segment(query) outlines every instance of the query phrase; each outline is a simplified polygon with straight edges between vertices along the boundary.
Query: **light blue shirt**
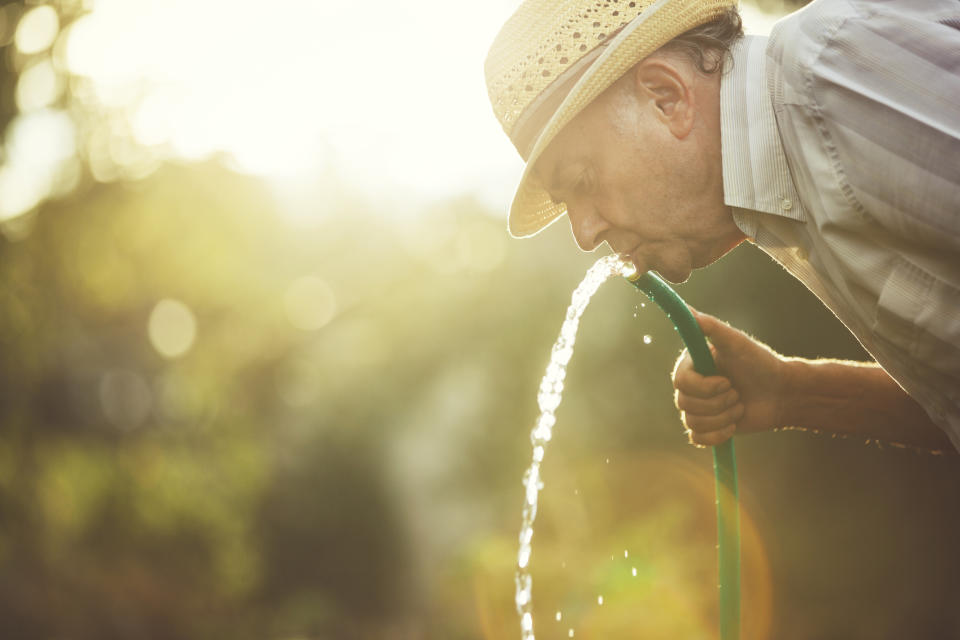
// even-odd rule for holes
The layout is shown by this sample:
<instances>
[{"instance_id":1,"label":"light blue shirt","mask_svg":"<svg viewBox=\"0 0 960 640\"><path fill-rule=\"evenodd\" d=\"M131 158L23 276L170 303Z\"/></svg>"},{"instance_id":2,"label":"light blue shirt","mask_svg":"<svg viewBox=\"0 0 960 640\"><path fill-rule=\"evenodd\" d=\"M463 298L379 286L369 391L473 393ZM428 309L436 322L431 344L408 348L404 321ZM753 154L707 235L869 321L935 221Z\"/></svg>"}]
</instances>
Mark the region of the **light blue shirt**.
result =
<instances>
[{"instance_id":1,"label":"light blue shirt","mask_svg":"<svg viewBox=\"0 0 960 640\"><path fill-rule=\"evenodd\" d=\"M960 449L960 2L943 0L907 0L883 2L820 0L776 23L769 39L749 36L734 47L732 68L721 82L722 147L725 197L741 230L803 283L829 307L877 361L917 401Z\"/></svg>"}]
</instances>

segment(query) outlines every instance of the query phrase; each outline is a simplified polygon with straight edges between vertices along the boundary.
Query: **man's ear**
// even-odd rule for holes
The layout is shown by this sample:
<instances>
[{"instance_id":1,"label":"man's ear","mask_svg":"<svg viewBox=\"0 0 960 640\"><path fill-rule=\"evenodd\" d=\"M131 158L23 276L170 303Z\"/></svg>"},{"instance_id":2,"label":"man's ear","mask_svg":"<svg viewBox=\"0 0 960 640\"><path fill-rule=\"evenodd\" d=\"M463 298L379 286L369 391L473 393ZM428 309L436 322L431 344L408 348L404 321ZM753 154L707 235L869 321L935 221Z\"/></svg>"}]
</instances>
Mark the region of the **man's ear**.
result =
<instances>
[{"instance_id":1,"label":"man's ear","mask_svg":"<svg viewBox=\"0 0 960 640\"><path fill-rule=\"evenodd\" d=\"M695 119L695 95L692 78L685 67L678 64L671 58L654 55L642 61L634 67L634 89L653 109L656 118L668 126L672 134L679 139L686 138L693 128Z\"/></svg>"}]
</instances>

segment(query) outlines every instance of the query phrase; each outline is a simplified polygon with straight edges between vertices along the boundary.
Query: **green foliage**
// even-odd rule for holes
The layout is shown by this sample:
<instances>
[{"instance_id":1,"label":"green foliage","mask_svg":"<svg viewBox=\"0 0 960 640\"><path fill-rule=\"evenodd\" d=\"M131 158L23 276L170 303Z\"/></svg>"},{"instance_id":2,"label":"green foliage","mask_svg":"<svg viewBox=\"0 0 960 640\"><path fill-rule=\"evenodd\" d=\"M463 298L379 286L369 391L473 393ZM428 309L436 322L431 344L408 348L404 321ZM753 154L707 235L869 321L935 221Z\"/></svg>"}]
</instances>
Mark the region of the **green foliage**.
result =
<instances>
[{"instance_id":1,"label":"green foliage","mask_svg":"<svg viewBox=\"0 0 960 640\"><path fill-rule=\"evenodd\" d=\"M211 165L167 168L142 182L101 186L41 210L0 246L0 634L5 637L146 638L506 638L517 631L511 591L522 472L528 462L536 390L572 290L597 256L577 255L562 224L527 242L509 241L499 219L468 198L431 205L417 219L392 219L355 196L332 191L311 226L290 222L280 201L260 183ZM604 285L585 315L543 472L546 482L533 553L537 627L563 636L569 627L599 637L696 637L714 628L712 483L708 453L686 446L672 402L668 373L681 345L668 320L624 281ZM919 540L943 512L910 501L910 487L947 486L954 467L903 453L785 433L738 444L745 511L745 629L758 637L796 627L810 637L852 627L840 613L814 607L811 594L840 579L831 566L873 566L872 581L881 584L900 564L876 566L871 554L886 553L893 540ZM731 320L787 353L857 357L858 348L812 298L756 251L745 247L679 289L693 305ZM195 323L194 339L183 353L163 355L150 322L162 299L184 304ZM816 522L855 501L866 526L889 529L888 500L915 516L894 533L844 545L863 531L850 517L831 539ZM873 498L836 476L811 477L808 470L826 464L879 476L895 468L905 480ZM289 293L305 277L331 290L336 310L311 317L311 300ZM922 577L946 594L955 581L927 555L911 556ZM799 627L782 602L788 595L819 612ZM836 546L812 569L811 537ZM857 614L875 616L888 607L874 587L875 604Z\"/></svg>"},{"instance_id":2,"label":"green foliage","mask_svg":"<svg viewBox=\"0 0 960 640\"><path fill-rule=\"evenodd\" d=\"M383 195L351 194L331 176L320 176L306 225L291 218L288 204L262 184L213 164L167 167L138 182L97 184L83 168L79 191L0 225L0 638L437 639L506 638L519 632L512 594L523 468L528 464L536 391L573 288L597 256L577 254L563 221L531 241L509 241L502 216L468 197L414 207L417 215L390 217ZM672 402L669 371L681 347L669 321L625 282L605 284L584 317L554 438L547 453L533 558L536 623L543 637L652 638L706 637L716 627L713 576L713 504L709 454L686 446ZM955 637L960 556L956 548L958 470L952 461L791 433L738 442L745 520L744 637L789 639ZM691 304L746 329L786 354L862 358L863 351L813 298L754 248L743 247L678 290ZM32 60L8 46L13 21L29 3L0 2L6 21L0 71L0 131L15 116L16 75ZM82 150L96 123L110 119L67 90L57 103L76 117ZM62 27L83 11L83 2L56 1ZM776 13L803 3L769 0L757 5ZM158 318L161 303L172 303L181 320Z\"/></svg>"}]
</instances>

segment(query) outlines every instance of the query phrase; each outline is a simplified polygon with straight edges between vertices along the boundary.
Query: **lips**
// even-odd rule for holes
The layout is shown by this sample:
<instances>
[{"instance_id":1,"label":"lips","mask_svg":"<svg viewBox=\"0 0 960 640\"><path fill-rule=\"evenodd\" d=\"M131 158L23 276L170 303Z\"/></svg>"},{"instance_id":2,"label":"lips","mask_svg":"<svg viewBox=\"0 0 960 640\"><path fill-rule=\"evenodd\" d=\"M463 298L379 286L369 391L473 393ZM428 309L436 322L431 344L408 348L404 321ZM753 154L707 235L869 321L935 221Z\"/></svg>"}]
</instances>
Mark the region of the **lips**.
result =
<instances>
[{"instance_id":1,"label":"lips","mask_svg":"<svg viewBox=\"0 0 960 640\"><path fill-rule=\"evenodd\" d=\"M670 269L668 265L663 264L653 265L646 261L641 255L639 245L628 252L619 252L619 256L624 260L633 264L638 273L643 273L649 270L656 271L661 277L674 284L681 284L690 278L690 271L685 269Z\"/></svg>"},{"instance_id":2,"label":"lips","mask_svg":"<svg viewBox=\"0 0 960 640\"><path fill-rule=\"evenodd\" d=\"M620 253L621 258L632 263L636 269L638 273L645 273L648 269L646 263L640 258L639 247L635 247L629 251Z\"/></svg>"}]
</instances>

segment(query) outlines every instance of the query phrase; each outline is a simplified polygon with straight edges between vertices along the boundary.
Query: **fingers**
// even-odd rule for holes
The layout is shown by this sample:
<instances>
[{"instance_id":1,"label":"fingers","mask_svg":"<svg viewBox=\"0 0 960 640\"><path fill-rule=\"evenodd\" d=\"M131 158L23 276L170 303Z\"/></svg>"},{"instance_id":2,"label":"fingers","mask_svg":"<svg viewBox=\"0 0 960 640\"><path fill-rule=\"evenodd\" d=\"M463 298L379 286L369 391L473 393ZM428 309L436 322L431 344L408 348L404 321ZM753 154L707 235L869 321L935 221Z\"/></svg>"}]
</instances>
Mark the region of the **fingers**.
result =
<instances>
[{"instance_id":1,"label":"fingers","mask_svg":"<svg viewBox=\"0 0 960 640\"><path fill-rule=\"evenodd\" d=\"M721 413L712 415L703 415L693 414L686 411L682 412L682 419L686 427L696 433L701 434L723 430L741 419L745 412L745 407L738 403Z\"/></svg>"},{"instance_id":2,"label":"fingers","mask_svg":"<svg viewBox=\"0 0 960 640\"><path fill-rule=\"evenodd\" d=\"M685 351L678 360L673 373L673 381L675 389L675 404L681 412L681 417L691 443L700 446L715 446L728 440L736 430L736 423L743 417L745 410L737 390L733 388L729 379L721 375L703 376L694 371L690 355Z\"/></svg>"},{"instance_id":3,"label":"fingers","mask_svg":"<svg viewBox=\"0 0 960 640\"><path fill-rule=\"evenodd\" d=\"M708 416L721 414L738 404L740 396L736 389L731 389L709 397L697 397L687 393L682 393L678 391L675 395L675 404L677 409L691 414Z\"/></svg>"},{"instance_id":4,"label":"fingers","mask_svg":"<svg viewBox=\"0 0 960 640\"><path fill-rule=\"evenodd\" d=\"M689 442L694 445L702 447L721 445L735 435L736 425L729 425L728 427L720 431L702 434L689 430L687 432Z\"/></svg>"},{"instance_id":5,"label":"fingers","mask_svg":"<svg viewBox=\"0 0 960 640\"><path fill-rule=\"evenodd\" d=\"M726 377L717 375L711 376L703 376L695 371L692 361L686 349L677 362L673 374L673 380L674 386L679 392L695 398L707 399L712 398L731 389L730 381Z\"/></svg>"}]
</instances>

